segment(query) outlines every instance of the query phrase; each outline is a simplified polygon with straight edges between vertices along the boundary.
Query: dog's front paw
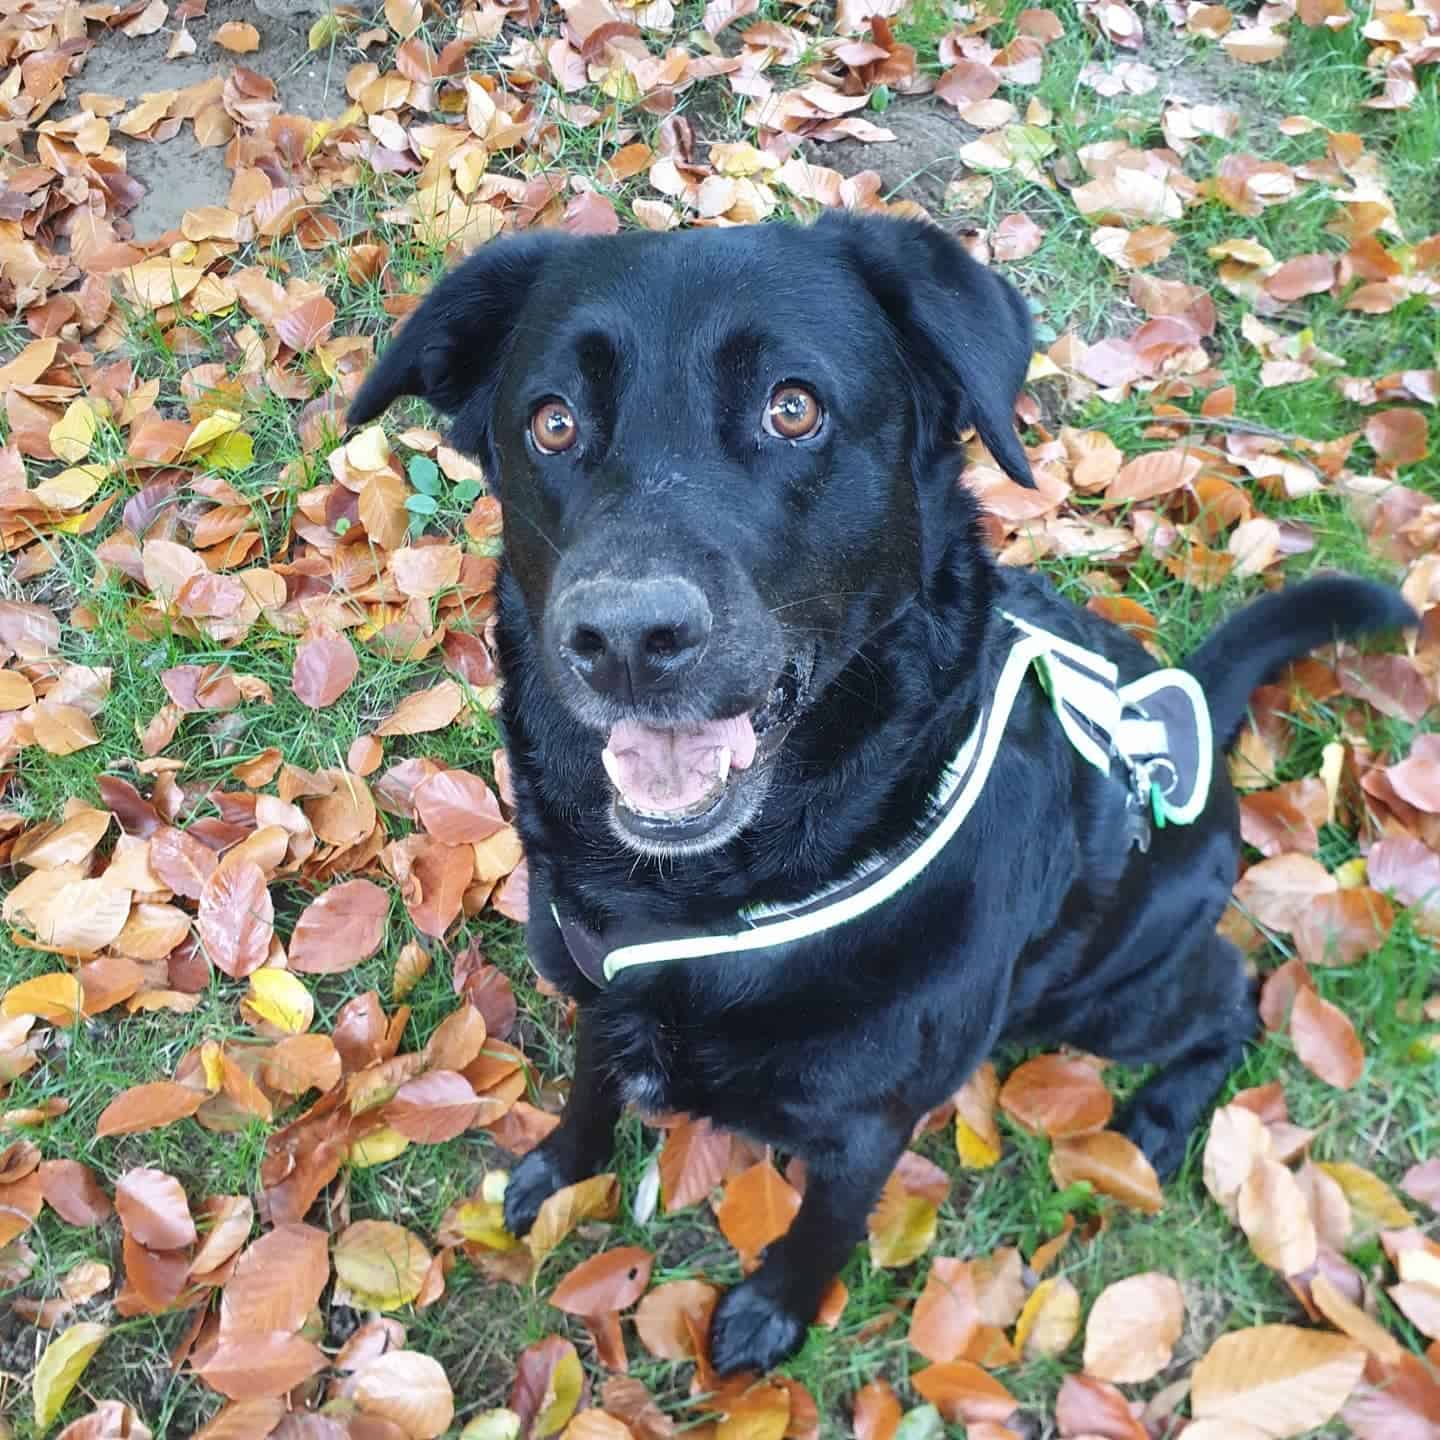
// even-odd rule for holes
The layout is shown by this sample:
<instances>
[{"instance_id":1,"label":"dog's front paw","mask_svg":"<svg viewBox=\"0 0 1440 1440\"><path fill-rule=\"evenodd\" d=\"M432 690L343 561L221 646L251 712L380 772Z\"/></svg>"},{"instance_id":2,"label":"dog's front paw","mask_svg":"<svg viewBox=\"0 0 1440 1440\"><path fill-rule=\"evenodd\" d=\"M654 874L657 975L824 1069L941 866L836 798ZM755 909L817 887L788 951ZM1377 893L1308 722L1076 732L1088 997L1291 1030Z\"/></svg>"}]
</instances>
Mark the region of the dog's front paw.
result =
<instances>
[{"instance_id":1,"label":"dog's front paw","mask_svg":"<svg viewBox=\"0 0 1440 1440\"><path fill-rule=\"evenodd\" d=\"M524 1157L510 1175L504 1194L503 1207L506 1230L517 1238L525 1236L532 1227L545 1200L554 1193L577 1181L554 1156L542 1145Z\"/></svg>"},{"instance_id":2,"label":"dog's front paw","mask_svg":"<svg viewBox=\"0 0 1440 1440\"><path fill-rule=\"evenodd\" d=\"M1179 1170L1185 1159L1188 1145L1188 1133L1178 1127L1169 1107L1153 1097L1146 1097L1143 1090L1120 1112L1114 1128L1129 1139L1144 1153L1161 1181L1168 1180Z\"/></svg>"},{"instance_id":3,"label":"dog's front paw","mask_svg":"<svg viewBox=\"0 0 1440 1440\"><path fill-rule=\"evenodd\" d=\"M765 1374L786 1360L802 1346L813 1315L799 1313L769 1292L761 1273L728 1292L717 1305L710 1328L710 1355L712 1367L721 1377L743 1372Z\"/></svg>"}]
</instances>

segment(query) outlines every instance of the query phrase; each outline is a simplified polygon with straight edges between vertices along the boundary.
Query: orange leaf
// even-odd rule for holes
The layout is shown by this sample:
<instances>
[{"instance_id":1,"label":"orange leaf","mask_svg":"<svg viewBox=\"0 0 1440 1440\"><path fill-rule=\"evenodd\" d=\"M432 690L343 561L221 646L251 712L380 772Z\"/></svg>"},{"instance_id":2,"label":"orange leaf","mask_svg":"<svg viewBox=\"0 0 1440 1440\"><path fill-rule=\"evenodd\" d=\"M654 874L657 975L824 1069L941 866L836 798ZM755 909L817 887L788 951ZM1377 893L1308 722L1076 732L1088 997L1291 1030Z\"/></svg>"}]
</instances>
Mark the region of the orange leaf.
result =
<instances>
[{"instance_id":1,"label":"orange leaf","mask_svg":"<svg viewBox=\"0 0 1440 1440\"><path fill-rule=\"evenodd\" d=\"M1164 1199L1154 1170L1142 1152L1118 1132L1102 1131L1095 1134L1055 1142L1050 1159L1050 1171L1057 1185L1062 1188L1082 1180L1089 1181L1098 1190L1130 1208L1156 1214L1164 1207Z\"/></svg>"},{"instance_id":2,"label":"orange leaf","mask_svg":"<svg viewBox=\"0 0 1440 1440\"><path fill-rule=\"evenodd\" d=\"M414 692L406 697L389 717L376 727L374 734L383 737L431 732L445 728L461 713L465 704L463 692L455 681L446 680L429 689Z\"/></svg>"},{"instance_id":3,"label":"orange leaf","mask_svg":"<svg viewBox=\"0 0 1440 1440\"><path fill-rule=\"evenodd\" d=\"M193 1276L205 1275L217 1269L237 1254L248 1238L253 1224L254 1208L250 1200L243 1196L214 1196L201 1203L196 1230L204 1237L190 1264L189 1273Z\"/></svg>"},{"instance_id":4,"label":"orange leaf","mask_svg":"<svg viewBox=\"0 0 1440 1440\"><path fill-rule=\"evenodd\" d=\"M853 1414L853 1429L856 1440L893 1440L903 1414L900 1404L888 1382L882 1379L869 1382L856 1395Z\"/></svg>"},{"instance_id":5,"label":"orange leaf","mask_svg":"<svg viewBox=\"0 0 1440 1440\"><path fill-rule=\"evenodd\" d=\"M1056 1139L1103 1130L1113 1111L1113 1099L1094 1066L1083 1061L1056 1055L1046 1055L1027 1061L1012 1072L999 1092L999 1104L1012 1118L1029 1131Z\"/></svg>"},{"instance_id":6,"label":"orange leaf","mask_svg":"<svg viewBox=\"0 0 1440 1440\"><path fill-rule=\"evenodd\" d=\"M196 1371L211 1387L231 1399L244 1401L283 1395L325 1367L328 1359L315 1345L297 1335L284 1332L272 1332L265 1334L249 1333L223 1337Z\"/></svg>"},{"instance_id":7,"label":"orange leaf","mask_svg":"<svg viewBox=\"0 0 1440 1440\"><path fill-rule=\"evenodd\" d=\"M728 1184L715 1216L721 1231L738 1252L743 1268L751 1268L765 1248L787 1231L800 1205L800 1197L767 1159L744 1171Z\"/></svg>"},{"instance_id":8,"label":"orange leaf","mask_svg":"<svg viewBox=\"0 0 1440 1440\"><path fill-rule=\"evenodd\" d=\"M123 1134L141 1133L159 1128L196 1113L207 1098L206 1092L170 1081L158 1081L134 1086L122 1092L104 1108L97 1123L96 1138L102 1138Z\"/></svg>"},{"instance_id":9,"label":"orange leaf","mask_svg":"<svg viewBox=\"0 0 1440 1440\"><path fill-rule=\"evenodd\" d=\"M304 1326L331 1276L327 1233L304 1223L279 1226L249 1245L240 1256L221 1296L220 1335L260 1333L271 1331L297 1331Z\"/></svg>"},{"instance_id":10,"label":"orange leaf","mask_svg":"<svg viewBox=\"0 0 1440 1440\"><path fill-rule=\"evenodd\" d=\"M649 1282L653 1256L641 1247L628 1246L615 1248L580 1263L561 1280L550 1297L550 1303L568 1313L586 1317L627 1308L640 1298Z\"/></svg>"},{"instance_id":11,"label":"orange leaf","mask_svg":"<svg viewBox=\"0 0 1440 1440\"><path fill-rule=\"evenodd\" d=\"M708 1119L687 1116L667 1132L659 1158L661 1190L665 1212L670 1213L705 1199L723 1179L729 1165L733 1143L730 1133L714 1128Z\"/></svg>"},{"instance_id":12,"label":"orange leaf","mask_svg":"<svg viewBox=\"0 0 1440 1440\"><path fill-rule=\"evenodd\" d=\"M211 37L215 43L225 49L235 53L250 53L258 50L260 43L259 33L255 26L246 22L229 21L216 28Z\"/></svg>"},{"instance_id":13,"label":"orange leaf","mask_svg":"<svg viewBox=\"0 0 1440 1440\"><path fill-rule=\"evenodd\" d=\"M609 1219L614 1215L618 1201L618 1184L613 1173L606 1173L563 1188L549 1196L542 1204L525 1242L537 1265L582 1221L594 1218Z\"/></svg>"},{"instance_id":14,"label":"orange leaf","mask_svg":"<svg viewBox=\"0 0 1440 1440\"><path fill-rule=\"evenodd\" d=\"M45 1201L71 1226L93 1226L103 1222L113 1213L113 1206L90 1168L79 1161L59 1159L41 1162L39 1172Z\"/></svg>"},{"instance_id":15,"label":"orange leaf","mask_svg":"<svg viewBox=\"0 0 1440 1440\"><path fill-rule=\"evenodd\" d=\"M691 1328L703 1335L708 1331L710 1317L720 1294L715 1287L699 1280L679 1280L657 1286L641 1299L635 1315L636 1330L642 1342L651 1355L659 1359L682 1360L694 1358Z\"/></svg>"},{"instance_id":16,"label":"orange leaf","mask_svg":"<svg viewBox=\"0 0 1440 1440\"><path fill-rule=\"evenodd\" d=\"M1237 1194L1238 1221L1258 1259L1287 1276L1301 1274L1316 1263L1318 1239L1316 1229L1305 1196L1291 1171L1275 1160L1261 1155L1255 1162Z\"/></svg>"},{"instance_id":17,"label":"orange leaf","mask_svg":"<svg viewBox=\"0 0 1440 1440\"><path fill-rule=\"evenodd\" d=\"M973 1270L970 1262L938 1256L934 1261L925 1288L913 1309L909 1334L910 1344L925 1357L937 1363L956 1361L964 1355L981 1323Z\"/></svg>"},{"instance_id":18,"label":"orange leaf","mask_svg":"<svg viewBox=\"0 0 1440 1440\"><path fill-rule=\"evenodd\" d=\"M325 295L311 297L285 310L278 318L275 329L282 342L297 352L308 351L329 338L336 316L335 306Z\"/></svg>"},{"instance_id":19,"label":"orange leaf","mask_svg":"<svg viewBox=\"0 0 1440 1440\"><path fill-rule=\"evenodd\" d=\"M1191 483L1204 467L1201 457L1181 448L1143 454L1122 466L1105 491L1105 498L1108 503L1153 499L1170 493Z\"/></svg>"},{"instance_id":20,"label":"orange leaf","mask_svg":"<svg viewBox=\"0 0 1440 1440\"><path fill-rule=\"evenodd\" d=\"M1313 990L1302 988L1296 993L1290 1016L1290 1032L1299 1060L1313 1073L1328 1083L1342 1089L1350 1089L1358 1082L1364 1071L1365 1051L1349 1018L1335 1006L1323 999Z\"/></svg>"},{"instance_id":21,"label":"orange leaf","mask_svg":"<svg viewBox=\"0 0 1440 1440\"><path fill-rule=\"evenodd\" d=\"M1065 1378L1056 1401L1056 1419L1062 1436L1103 1437L1107 1440L1149 1440L1147 1429L1133 1415L1123 1394L1111 1384L1082 1375L1070 1375Z\"/></svg>"},{"instance_id":22,"label":"orange leaf","mask_svg":"<svg viewBox=\"0 0 1440 1440\"><path fill-rule=\"evenodd\" d=\"M1004 1424L1018 1407L1018 1403L1002 1383L971 1362L958 1361L933 1365L913 1375L911 1382L916 1391L937 1408L948 1423L972 1425L987 1422Z\"/></svg>"}]
</instances>

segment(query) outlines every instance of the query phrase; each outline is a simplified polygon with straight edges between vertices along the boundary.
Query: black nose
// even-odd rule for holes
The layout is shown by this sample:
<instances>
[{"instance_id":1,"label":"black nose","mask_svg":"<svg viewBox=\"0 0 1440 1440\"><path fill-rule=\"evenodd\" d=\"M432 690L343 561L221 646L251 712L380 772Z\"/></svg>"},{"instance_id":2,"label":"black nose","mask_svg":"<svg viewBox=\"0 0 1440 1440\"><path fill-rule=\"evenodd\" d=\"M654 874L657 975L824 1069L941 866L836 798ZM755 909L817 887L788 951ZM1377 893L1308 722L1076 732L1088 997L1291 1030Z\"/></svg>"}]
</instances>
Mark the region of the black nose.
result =
<instances>
[{"instance_id":1,"label":"black nose","mask_svg":"<svg viewBox=\"0 0 1440 1440\"><path fill-rule=\"evenodd\" d=\"M694 666L706 646L712 627L712 613L700 588L676 575L638 580L583 580L568 586L554 602L553 627L562 659L596 692L632 702L667 682L675 682Z\"/></svg>"}]
</instances>

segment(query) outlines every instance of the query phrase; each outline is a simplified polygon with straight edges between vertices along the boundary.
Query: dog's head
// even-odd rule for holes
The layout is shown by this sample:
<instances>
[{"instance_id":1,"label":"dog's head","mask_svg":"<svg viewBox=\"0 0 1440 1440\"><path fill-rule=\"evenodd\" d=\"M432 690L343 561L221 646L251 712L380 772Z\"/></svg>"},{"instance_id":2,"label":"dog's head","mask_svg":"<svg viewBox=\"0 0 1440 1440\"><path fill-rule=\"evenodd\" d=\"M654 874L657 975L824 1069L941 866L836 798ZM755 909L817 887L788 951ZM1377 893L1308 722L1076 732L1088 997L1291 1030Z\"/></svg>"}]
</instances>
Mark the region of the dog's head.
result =
<instances>
[{"instance_id":1,"label":"dog's head","mask_svg":"<svg viewBox=\"0 0 1440 1440\"><path fill-rule=\"evenodd\" d=\"M1031 356L1029 312L1016 292L937 229L921 223L830 218L809 229L782 225L582 239L540 232L485 247L440 283L386 349L349 409L352 424L371 419L402 394L420 394L452 418L455 444L481 458L504 508L507 562L523 593L549 687L593 732L614 792L613 828L635 848L654 853L709 850L733 838L756 813L784 737L872 636L919 595L946 539L937 535L960 469L959 436L973 426L1003 469L1021 484L1033 484L1012 414Z\"/></svg>"}]
</instances>

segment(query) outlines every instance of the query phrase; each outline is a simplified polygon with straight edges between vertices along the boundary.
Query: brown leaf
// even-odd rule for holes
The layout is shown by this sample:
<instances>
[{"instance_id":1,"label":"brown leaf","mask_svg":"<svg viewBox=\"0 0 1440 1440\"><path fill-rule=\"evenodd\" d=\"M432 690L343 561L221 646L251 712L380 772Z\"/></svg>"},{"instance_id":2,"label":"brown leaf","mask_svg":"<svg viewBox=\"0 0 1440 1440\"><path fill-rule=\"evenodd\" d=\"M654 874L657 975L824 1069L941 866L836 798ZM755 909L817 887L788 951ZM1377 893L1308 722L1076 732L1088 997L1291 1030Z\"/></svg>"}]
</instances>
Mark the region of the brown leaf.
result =
<instances>
[{"instance_id":1,"label":"brown leaf","mask_svg":"<svg viewBox=\"0 0 1440 1440\"><path fill-rule=\"evenodd\" d=\"M1257 863L1249 868L1234 887L1235 902L1259 923L1282 933L1289 933L1317 896L1338 890L1337 882L1316 859L1296 854L1284 854Z\"/></svg>"},{"instance_id":2,"label":"brown leaf","mask_svg":"<svg viewBox=\"0 0 1440 1440\"><path fill-rule=\"evenodd\" d=\"M414 1142L432 1144L456 1138L477 1121L481 1106L468 1080L454 1070L432 1070L402 1084L392 1100L385 1105L382 1113L386 1123Z\"/></svg>"},{"instance_id":3,"label":"brown leaf","mask_svg":"<svg viewBox=\"0 0 1440 1440\"><path fill-rule=\"evenodd\" d=\"M104 1108L97 1122L96 1138L145 1132L159 1128L196 1113L207 1098L206 1092L170 1081L157 1081L132 1087L122 1092Z\"/></svg>"},{"instance_id":4,"label":"brown leaf","mask_svg":"<svg viewBox=\"0 0 1440 1440\"><path fill-rule=\"evenodd\" d=\"M1401 1187L1411 1198L1436 1210L1440 1210L1440 1157L1416 1164L1408 1170L1402 1180Z\"/></svg>"},{"instance_id":5,"label":"brown leaf","mask_svg":"<svg viewBox=\"0 0 1440 1440\"><path fill-rule=\"evenodd\" d=\"M520 1417L522 1432L540 1440L561 1430L575 1411L582 1393L584 1378L574 1346L559 1336L550 1336L524 1349L518 1360L516 1377L509 1400L509 1408Z\"/></svg>"},{"instance_id":6,"label":"brown leaf","mask_svg":"<svg viewBox=\"0 0 1440 1440\"><path fill-rule=\"evenodd\" d=\"M271 1332L266 1334L246 1333L223 1337L195 1371L212 1387L230 1399L244 1401L283 1395L325 1367L327 1357L315 1345L297 1335L285 1332Z\"/></svg>"},{"instance_id":7,"label":"brown leaf","mask_svg":"<svg viewBox=\"0 0 1440 1440\"><path fill-rule=\"evenodd\" d=\"M1336 262L1334 255L1319 253L1311 253L1295 257L1281 265L1278 270L1264 281L1264 288L1273 298L1287 303L1309 295L1330 290L1335 282Z\"/></svg>"},{"instance_id":8,"label":"brown leaf","mask_svg":"<svg viewBox=\"0 0 1440 1440\"><path fill-rule=\"evenodd\" d=\"M1290 1032L1299 1060L1315 1075L1338 1088L1350 1089L1358 1082L1364 1072L1365 1051L1350 1020L1343 1012L1310 989L1301 989L1296 994L1290 1017Z\"/></svg>"},{"instance_id":9,"label":"brown leaf","mask_svg":"<svg viewBox=\"0 0 1440 1440\"><path fill-rule=\"evenodd\" d=\"M414 790L414 802L424 828L438 841L446 845L464 845L483 841L507 826L495 796L483 779L463 770L443 770L427 778Z\"/></svg>"},{"instance_id":10,"label":"brown leaf","mask_svg":"<svg viewBox=\"0 0 1440 1440\"><path fill-rule=\"evenodd\" d=\"M1056 1403L1056 1417L1061 1435L1082 1440L1148 1440L1147 1430L1132 1413L1123 1393L1107 1382L1081 1375L1068 1375L1062 1384Z\"/></svg>"},{"instance_id":11,"label":"brown leaf","mask_svg":"<svg viewBox=\"0 0 1440 1440\"><path fill-rule=\"evenodd\" d=\"M649 1282L654 1257L641 1247L627 1246L609 1250L580 1263L561 1279L550 1297L550 1303L568 1313L584 1317L626 1309L640 1298Z\"/></svg>"},{"instance_id":12,"label":"brown leaf","mask_svg":"<svg viewBox=\"0 0 1440 1440\"><path fill-rule=\"evenodd\" d=\"M183 1189L173 1176L155 1169L137 1168L127 1172L117 1183L115 1203L125 1230L140 1244L152 1249L167 1250L193 1244L198 1238Z\"/></svg>"},{"instance_id":13,"label":"brown leaf","mask_svg":"<svg viewBox=\"0 0 1440 1440\"><path fill-rule=\"evenodd\" d=\"M1093 1377L1115 1383L1136 1383L1150 1380L1170 1363L1175 1344L1181 1335L1184 1319L1184 1297L1180 1287L1172 1277L1149 1271L1109 1285L1096 1300L1086 1321L1083 1368Z\"/></svg>"},{"instance_id":14,"label":"brown leaf","mask_svg":"<svg viewBox=\"0 0 1440 1440\"><path fill-rule=\"evenodd\" d=\"M729 1132L717 1130L704 1118L685 1117L668 1131L659 1158L661 1193L665 1212L670 1213L705 1199L722 1181L729 1166L732 1150L732 1138Z\"/></svg>"},{"instance_id":15,"label":"brown leaf","mask_svg":"<svg viewBox=\"0 0 1440 1440\"><path fill-rule=\"evenodd\" d=\"M276 332L283 343L298 352L309 351L329 338L336 316L335 306L327 296L319 295L309 298L287 309L276 321Z\"/></svg>"},{"instance_id":16,"label":"brown leaf","mask_svg":"<svg viewBox=\"0 0 1440 1440\"><path fill-rule=\"evenodd\" d=\"M333 887L306 907L298 919L288 949L290 968L301 973L333 974L347 972L373 955L384 940L390 905L389 893L371 881L357 878Z\"/></svg>"},{"instance_id":17,"label":"brown leaf","mask_svg":"<svg viewBox=\"0 0 1440 1440\"><path fill-rule=\"evenodd\" d=\"M1406 1354L1397 1364L1383 1367L1372 1364L1367 1384L1362 1386L1345 1406L1342 1417L1358 1440L1431 1440L1440 1424L1440 1386L1430 1366L1414 1355Z\"/></svg>"},{"instance_id":18,"label":"brown leaf","mask_svg":"<svg viewBox=\"0 0 1440 1440\"><path fill-rule=\"evenodd\" d=\"M417 836L421 842L414 859L413 877L418 883L421 894L417 902L408 893L405 897L406 909L414 925L423 934L440 940L460 915L464 895L473 878L474 860L472 848L465 846L449 846Z\"/></svg>"},{"instance_id":19,"label":"brown leaf","mask_svg":"<svg viewBox=\"0 0 1440 1440\"><path fill-rule=\"evenodd\" d=\"M170 890L193 901L200 899L207 881L215 872L219 862L215 852L192 836L178 829L167 827L157 832L151 840L149 855L150 866Z\"/></svg>"},{"instance_id":20,"label":"brown leaf","mask_svg":"<svg viewBox=\"0 0 1440 1440\"><path fill-rule=\"evenodd\" d=\"M1320 895L1297 917L1292 931L1298 957L1307 966L1353 964L1381 946L1393 927L1394 911L1388 899L1376 890L1363 886Z\"/></svg>"},{"instance_id":21,"label":"brown leaf","mask_svg":"<svg viewBox=\"0 0 1440 1440\"><path fill-rule=\"evenodd\" d=\"M460 581L462 555L458 545L425 545L418 547L403 547L392 553L390 564L391 574L397 588L407 597L427 600L456 586Z\"/></svg>"},{"instance_id":22,"label":"brown leaf","mask_svg":"<svg viewBox=\"0 0 1440 1440\"><path fill-rule=\"evenodd\" d=\"M348 690L358 674L359 662L349 638L329 625L311 623L297 648L292 671L292 689L298 700L310 708L321 709L333 704Z\"/></svg>"},{"instance_id":23,"label":"brown leaf","mask_svg":"<svg viewBox=\"0 0 1440 1440\"><path fill-rule=\"evenodd\" d=\"M113 1207L92 1170L81 1162L64 1159L42 1161L38 1169L45 1201L70 1225L87 1227L100 1224L113 1213Z\"/></svg>"},{"instance_id":24,"label":"brown leaf","mask_svg":"<svg viewBox=\"0 0 1440 1440\"><path fill-rule=\"evenodd\" d=\"M985 1422L1005 1423L1018 1407L1018 1403L1002 1383L971 1362L958 1361L930 1366L911 1376L911 1385L927 1401L935 1406L947 1423L973 1425Z\"/></svg>"},{"instance_id":25,"label":"brown leaf","mask_svg":"<svg viewBox=\"0 0 1440 1440\"><path fill-rule=\"evenodd\" d=\"M709 1319L720 1294L715 1287L699 1280L679 1280L660 1285L643 1296L636 1311L635 1322L639 1338L651 1355L658 1359L683 1360L695 1358L691 1329L703 1335L708 1332Z\"/></svg>"},{"instance_id":26,"label":"brown leaf","mask_svg":"<svg viewBox=\"0 0 1440 1440\"><path fill-rule=\"evenodd\" d=\"M200 898L197 932L209 960L232 979L244 978L265 963L273 937L273 905L262 870L252 861L239 859L214 872L206 882Z\"/></svg>"},{"instance_id":27,"label":"brown leaf","mask_svg":"<svg viewBox=\"0 0 1440 1440\"><path fill-rule=\"evenodd\" d=\"M1424 412L1411 407L1400 407L1378 412L1371 416L1365 427L1366 439L1381 460L1391 465L1405 465L1417 463L1428 455L1428 424Z\"/></svg>"},{"instance_id":28,"label":"brown leaf","mask_svg":"<svg viewBox=\"0 0 1440 1440\"><path fill-rule=\"evenodd\" d=\"M1113 1100L1094 1066L1080 1060L1047 1054L1025 1062L1012 1072L999 1092L999 1104L1012 1118L1029 1131L1055 1139L1103 1130L1112 1115Z\"/></svg>"},{"instance_id":29,"label":"brown leaf","mask_svg":"<svg viewBox=\"0 0 1440 1440\"><path fill-rule=\"evenodd\" d=\"M993 259L998 262L1012 262L1029 256L1039 249L1044 239L1044 232L1029 216L1022 214L1013 214L1005 217L996 228L992 240L991 249Z\"/></svg>"},{"instance_id":30,"label":"brown leaf","mask_svg":"<svg viewBox=\"0 0 1440 1440\"><path fill-rule=\"evenodd\" d=\"M240 1256L221 1296L220 1335L299 1331L317 1305L331 1274L326 1232L304 1224L290 1224L277 1227L248 1246Z\"/></svg>"},{"instance_id":31,"label":"brown leaf","mask_svg":"<svg viewBox=\"0 0 1440 1440\"><path fill-rule=\"evenodd\" d=\"M1317 1272L1310 1281L1310 1293L1316 1309L1340 1331L1363 1346L1373 1356L1385 1365L1399 1364L1405 1355L1403 1347L1369 1314L1349 1300L1323 1272Z\"/></svg>"},{"instance_id":32,"label":"brown leaf","mask_svg":"<svg viewBox=\"0 0 1440 1440\"><path fill-rule=\"evenodd\" d=\"M1343 1336L1282 1325L1265 1325L1222 1335L1195 1368L1192 1379L1191 1406L1194 1417L1252 1424L1274 1438L1295 1436L1325 1424L1341 1409L1361 1378L1365 1363L1365 1350Z\"/></svg>"},{"instance_id":33,"label":"brown leaf","mask_svg":"<svg viewBox=\"0 0 1440 1440\"><path fill-rule=\"evenodd\" d=\"M1310 777L1270 789L1246 794L1240 800L1242 838L1268 857L1290 852L1312 856L1318 845L1318 828L1327 819L1328 807L1324 783L1316 778Z\"/></svg>"},{"instance_id":34,"label":"brown leaf","mask_svg":"<svg viewBox=\"0 0 1440 1440\"><path fill-rule=\"evenodd\" d=\"M727 1185L715 1217L722 1232L739 1254L742 1268L752 1267L762 1251L787 1231L800 1205L800 1196L767 1159L749 1168Z\"/></svg>"},{"instance_id":35,"label":"brown leaf","mask_svg":"<svg viewBox=\"0 0 1440 1440\"><path fill-rule=\"evenodd\" d=\"M1050 1171L1057 1185L1062 1189L1081 1180L1090 1181L1099 1192L1110 1196L1129 1208L1152 1214L1163 1209L1164 1199L1154 1169L1141 1151L1118 1132L1102 1131L1095 1134L1057 1141L1050 1156Z\"/></svg>"}]
</instances>

